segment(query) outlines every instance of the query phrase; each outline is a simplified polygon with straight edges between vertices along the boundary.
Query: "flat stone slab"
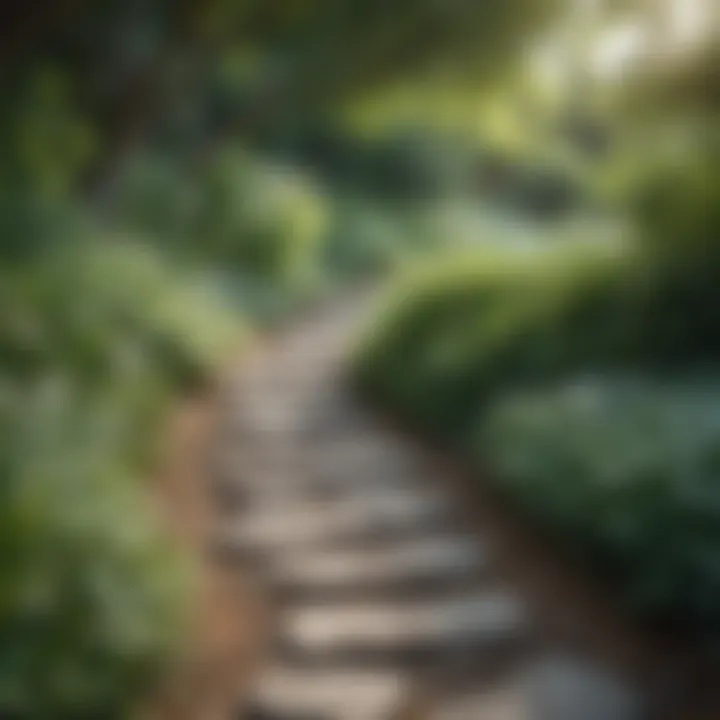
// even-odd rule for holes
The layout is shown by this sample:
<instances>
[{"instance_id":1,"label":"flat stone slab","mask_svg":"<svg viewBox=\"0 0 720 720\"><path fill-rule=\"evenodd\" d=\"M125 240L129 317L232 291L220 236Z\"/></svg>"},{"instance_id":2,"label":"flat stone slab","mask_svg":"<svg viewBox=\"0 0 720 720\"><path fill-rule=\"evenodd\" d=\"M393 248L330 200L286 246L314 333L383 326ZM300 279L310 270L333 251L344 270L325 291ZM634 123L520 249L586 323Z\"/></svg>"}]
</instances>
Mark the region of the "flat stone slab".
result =
<instances>
[{"instance_id":1,"label":"flat stone slab","mask_svg":"<svg viewBox=\"0 0 720 720\"><path fill-rule=\"evenodd\" d=\"M389 719L401 704L407 691L407 683L401 675L395 673L331 670L300 670L289 668L272 668L262 676L254 697L251 702L252 710L247 714L249 718L262 718L284 720L383 720Z\"/></svg>"},{"instance_id":2,"label":"flat stone slab","mask_svg":"<svg viewBox=\"0 0 720 720\"><path fill-rule=\"evenodd\" d=\"M499 591L486 590L471 594L432 601L345 604L337 606L291 609L284 621L285 638L290 647L308 659L338 656L345 658L390 655L412 651L432 651L440 653L455 646L473 646L484 645L490 648L506 642L512 642L526 635L529 629L529 620L525 606L516 596Z\"/></svg>"},{"instance_id":3,"label":"flat stone slab","mask_svg":"<svg viewBox=\"0 0 720 720\"><path fill-rule=\"evenodd\" d=\"M499 687L480 688L474 693L451 696L437 705L429 720L641 720L645 717L641 693L629 684L596 665L568 656L548 656L530 665L510 682Z\"/></svg>"},{"instance_id":4,"label":"flat stone slab","mask_svg":"<svg viewBox=\"0 0 720 720\"><path fill-rule=\"evenodd\" d=\"M318 473L356 476L371 473L387 476L393 474L427 477L427 463L424 457L416 452L412 452L397 441L391 442L372 433L368 433L337 439L329 438L327 442L314 445L312 455L308 460L308 466Z\"/></svg>"},{"instance_id":5,"label":"flat stone slab","mask_svg":"<svg viewBox=\"0 0 720 720\"><path fill-rule=\"evenodd\" d=\"M559 656L544 659L529 669L523 683L528 705L532 710L529 720L603 720L638 720L642 717L643 705L641 694L630 685L597 665L575 658Z\"/></svg>"},{"instance_id":6,"label":"flat stone slab","mask_svg":"<svg viewBox=\"0 0 720 720\"><path fill-rule=\"evenodd\" d=\"M244 558L277 591L279 627L274 654L256 686L247 720L398 720L418 682L426 681L434 702L411 720L640 720L642 707L638 694L623 681L578 658L550 654L528 665L528 650L539 651L534 623L524 602L493 575L487 547L462 529L462 505L422 449L387 429L358 403L343 379L343 358L363 311L348 304L310 315L249 360L230 380L212 473L218 500L226 509L217 548L228 551L231 563Z\"/></svg>"},{"instance_id":7,"label":"flat stone slab","mask_svg":"<svg viewBox=\"0 0 720 720\"><path fill-rule=\"evenodd\" d=\"M519 689L513 687L505 688L501 687L489 689L475 694L461 694L438 704L429 715L428 720L532 720L529 711L526 701ZM583 720L581 715L573 720Z\"/></svg>"},{"instance_id":8,"label":"flat stone slab","mask_svg":"<svg viewBox=\"0 0 720 720\"><path fill-rule=\"evenodd\" d=\"M300 545L360 541L364 538L373 539L376 535L402 534L415 529L423 530L449 523L448 506L433 495L385 492L364 497L341 498L337 500L283 504L261 505L242 515L228 527L224 535L224 542L229 546L269 548L276 548L278 552L285 548L289 550Z\"/></svg>"},{"instance_id":9,"label":"flat stone slab","mask_svg":"<svg viewBox=\"0 0 720 720\"><path fill-rule=\"evenodd\" d=\"M377 547L365 546L354 548L325 550L321 549L284 553L270 563L267 572L272 582L281 588L330 593L341 590L363 594L375 588L393 589L405 584L430 583L477 576L483 573L487 563L486 549L474 538L456 535L438 534L433 537L418 536Z\"/></svg>"}]
</instances>

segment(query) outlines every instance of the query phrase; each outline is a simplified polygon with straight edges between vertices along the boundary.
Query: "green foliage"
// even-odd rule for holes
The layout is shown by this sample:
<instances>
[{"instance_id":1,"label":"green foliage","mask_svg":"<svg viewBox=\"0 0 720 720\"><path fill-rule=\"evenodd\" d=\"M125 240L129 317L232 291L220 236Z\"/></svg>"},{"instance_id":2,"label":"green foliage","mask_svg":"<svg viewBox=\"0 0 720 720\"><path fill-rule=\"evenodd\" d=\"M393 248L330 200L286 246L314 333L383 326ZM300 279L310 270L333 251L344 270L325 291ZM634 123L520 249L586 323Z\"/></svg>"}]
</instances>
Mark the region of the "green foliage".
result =
<instances>
[{"instance_id":1,"label":"green foliage","mask_svg":"<svg viewBox=\"0 0 720 720\"><path fill-rule=\"evenodd\" d=\"M663 333L643 341L653 343L656 351L669 361L677 363L689 356L713 364L720 355L720 345L717 340L720 327L720 313L717 302L717 280L720 275L720 180L717 138L695 135L690 145L683 145L669 158L662 157L646 169L646 176L634 198L634 212L637 218L652 295L645 326L649 332L661 326Z\"/></svg>"},{"instance_id":2,"label":"green foliage","mask_svg":"<svg viewBox=\"0 0 720 720\"><path fill-rule=\"evenodd\" d=\"M633 260L629 253L577 246L540 248L534 250L486 249L452 253L443 263L436 260L414 272L394 290L378 324L363 341L357 363L360 381L381 396L428 423L447 429L462 430L487 400L513 383L545 381L577 367L613 362L618 355L627 355L632 334L632 317L627 317L627 298L638 290L632 283Z\"/></svg>"},{"instance_id":3,"label":"green foliage","mask_svg":"<svg viewBox=\"0 0 720 720\"><path fill-rule=\"evenodd\" d=\"M193 251L192 243L196 242L195 229L201 200L198 182L179 161L148 152L140 154L125 164L123 171L115 182L116 187L113 205L113 212L118 222L135 232L141 233L146 237L161 241L164 245L187 254Z\"/></svg>"},{"instance_id":4,"label":"green foliage","mask_svg":"<svg viewBox=\"0 0 720 720\"><path fill-rule=\"evenodd\" d=\"M486 0L463 1L449 4L418 0L399 6L378 0L363 1L303 0L299 2L256 2L233 4L219 0L203 5L198 18L214 38L224 37L227 45L251 46L261 56L264 72L258 73L261 80L267 79L272 89L287 89L286 98L304 107L380 86L399 78L438 70L475 81L492 79L509 64L517 60L527 39L558 15L564 4L553 0L541 3L513 0L500 5Z\"/></svg>"},{"instance_id":5,"label":"green foliage","mask_svg":"<svg viewBox=\"0 0 720 720\"><path fill-rule=\"evenodd\" d=\"M114 236L93 236L92 240L64 244L44 254L21 270L14 269L3 285L5 322L0 325L0 346L3 352L4 367L19 375L37 377L50 372L69 374L86 383L107 382L124 377L160 377L170 388L209 375L238 336L235 322L217 294L147 245Z\"/></svg>"},{"instance_id":6,"label":"green foliage","mask_svg":"<svg viewBox=\"0 0 720 720\"><path fill-rule=\"evenodd\" d=\"M653 159L645 158L644 176L637 181L637 189L632 197L633 207L649 251L671 254L673 262L683 259L701 265L708 261L715 264L719 261L711 256L717 253L717 231L720 226L720 169L720 138L699 134L696 128L685 128L669 141L670 146Z\"/></svg>"},{"instance_id":7,"label":"green foliage","mask_svg":"<svg viewBox=\"0 0 720 720\"><path fill-rule=\"evenodd\" d=\"M254 162L236 151L227 149L210 168L204 181L203 198L197 233L204 252L218 261L232 265L238 272L272 280L281 285L303 285L312 281L328 220L326 207L321 195L298 174L281 168L274 168Z\"/></svg>"},{"instance_id":8,"label":"green foliage","mask_svg":"<svg viewBox=\"0 0 720 720\"><path fill-rule=\"evenodd\" d=\"M202 168L189 168L166 158L141 157L130 166L118 184L118 197L114 209L117 220L125 226L153 238L172 252L179 253L190 262L222 268L226 274L235 276L235 284L260 294L284 296L304 293L320 279L323 248L330 220L328 202L311 182L297 172L263 163L236 148L226 146Z\"/></svg>"},{"instance_id":9,"label":"green foliage","mask_svg":"<svg viewBox=\"0 0 720 720\"><path fill-rule=\"evenodd\" d=\"M324 263L331 276L344 279L376 278L400 268L411 258L415 258L438 245L428 231L428 216L438 212L434 205L419 207L413 204L406 206L399 203L383 203L358 196L335 198L334 220L325 249Z\"/></svg>"},{"instance_id":10,"label":"green foliage","mask_svg":"<svg viewBox=\"0 0 720 720\"><path fill-rule=\"evenodd\" d=\"M83 230L84 221L74 205L68 203L67 199L51 198L30 190L21 184L0 184L0 255L6 270L12 265L32 258L54 246L73 239Z\"/></svg>"},{"instance_id":11,"label":"green foliage","mask_svg":"<svg viewBox=\"0 0 720 720\"><path fill-rule=\"evenodd\" d=\"M0 504L0 644L4 647L0 664L0 713L12 718L127 718L132 706L150 685L179 638L188 597L187 573L160 530L145 494L128 468L123 433L118 429L117 404L88 402L56 378L37 387L32 393L13 393L12 386L4 386L0 451L4 500Z\"/></svg>"},{"instance_id":12,"label":"green foliage","mask_svg":"<svg viewBox=\"0 0 720 720\"><path fill-rule=\"evenodd\" d=\"M212 374L239 336L235 318L221 297L197 277L149 246L119 236L95 231L72 242L65 241L17 264L3 274L0 322L0 472L3 491L0 506L0 645L0 714L18 719L128 717L132 707L148 691L181 634L181 613L189 598L188 579L160 527L139 478L144 476L157 448L159 422L170 393Z\"/></svg>"},{"instance_id":13,"label":"green foliage","mask_svg":"<svg viewBox=\"0 0 720 720\"><path fill-rule=\"evenodd\" d=\"M489 397L515 385L544 382L578 371L615 367L656 368L708 366L720 359L720 319L716 299L717 276L720 271L720 245L717 240L720 183L713 154L707 152L701 162L698 158L651 172L640 186L635 205L638 239L622 238L616 244L581 245L566 241L538 249L450 251L442 262L435 258L398 283L378 326L365 341L358 363L361 380L392 402L441 427L462 429Z\"/></svg>"},{"instance_id":14,"label":"green foliage","mask_svg":"<svg viewBox=\"0 0 720 720\"><path fill-rule=\"evenodd\" d=\"M31 69L21 83L17 98L12 99L1 111L0 152L4 160L0 173L1 184L10 188L20 183L26 190L29 185L39 195L47 197L67 196L73 189L79 177L91 160L96 149L91 121L82 113L72 99L72 80L57 67L50 65Z\"/></svg>"},{"instance_id":15,"label":"green foliage","mask_svg":"<svg viewBox=\"0 0 720 720\"><path fill-rule=\"evenodd\" d=\"M648 63L622 88L624 102L628 109L642 118L669 118L685 120L693 116L711 122L716 121L720 110L720 94L716 69L720 60L720 43L715 34L709 33L707 38L697 43L687 51L671 61Z\"/></svg>"},{"instance_id":16,"label":"green foliage","mask_svg":"<svg viewBox=\"0 0 720 720\"><path fill-rule=\"evenodd\" d=\"M254 318L286 310L324 281L325 241L332 214L325 197L302 176L261 163L241 153L222 137L252 135L253 129L303 115L315 117L318 108L413 73L490 80L519 56L526 37L553 15L560 3L519 0L447 3L418 0L403 8L382 0L301 0L185 3L105 1L87 4L50 3L40 22L34 4L15 7L3 32L3 86L0 94L0 377L8 396L0 396L0 555L0 715L18 720L126 718L152 682L177 633L178 606L186 595L136 476L145 476L161 410L171 392L211 373L238 333L227 299L238 297L246 313ZM345 264L391 264L372 228L358 231L370 247ZM108 200L115 215L96 226L96 199ZM139 156L124 178L116 174L134 150ZM159 146L173 155L169 160L148 151ZM221 276L230 287L223 298L217 290Z\"/></svg>"},{"instance_id":17,"label":"green foliage","mask_svg":"<svg viewBox=\"0 0 720 720\"><path fill-rule=\"evenodd\" d=\"M490 412L481 430L482 462L492 468L503 488L523 507L558 533L573 552L589 554L604 573L618 583L631 605L654 618L669 614L715 642L720 631L720 574L717 559L720 548L720 455L720 416L717 411L720 390L716 378L656 380L622 377L585 377L540 392L511 395Z\"/></svg>"},{"instance_id":18,"label":"green foliage","mask_svg":"<svg viewBox=\"0 0 720 720\"><path fill-rule=\"evenodd\" d=\"M717 308L717 280L719 273L720 184L714 135L685 135L671 158L661 155L649 165L629 203L635 221L634 238L624 237L615 248L556 244L546 248L452 253L449 260L424 266L395 287L382 319L363 341L357 360L358 380L385 403L442 433L476 458L518 502L614 582L643 617L664 621L671 618L716 648L720 635L718 554L718 403L717 363L720 358L720 315ZM704 379L686 380L693 372Z\"/></svg>"}]
</instances>

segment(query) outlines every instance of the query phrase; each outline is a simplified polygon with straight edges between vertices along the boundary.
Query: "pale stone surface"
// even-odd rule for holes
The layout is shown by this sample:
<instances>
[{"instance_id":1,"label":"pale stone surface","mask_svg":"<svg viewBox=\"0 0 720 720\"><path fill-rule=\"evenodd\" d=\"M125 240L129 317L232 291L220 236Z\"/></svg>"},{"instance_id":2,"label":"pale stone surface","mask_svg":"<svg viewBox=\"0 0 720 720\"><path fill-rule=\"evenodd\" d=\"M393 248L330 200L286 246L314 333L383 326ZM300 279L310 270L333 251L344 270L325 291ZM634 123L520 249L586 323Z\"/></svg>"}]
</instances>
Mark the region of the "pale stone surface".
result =
<instances>
[{"instance_id":1,"label":"pale stone surface","mask_svg":"<svg viewBox=\"0 0 720 720\"><path fill-rule=\"evenodd\" d=\"M434 537L409 539L378 548L364 547L334 550L319 549L302 552L289 552L276 560L269 570L272 579L279 584L288 585L314 586L323 589L347 585L359 588L387 584L392 585L425 578L430 580L464 576L475 571L481 572L486 563L486 550L473 538L454 535L438 535Z\"/></svg>"},{"instance_id":2,"label":"pale stone surface","mask_svg":"<svg viewBox=\"0 0 720 720\"><path fill-rule=\"evenodd\" d=\"M642 698L629 684L612 675L606 670L579 658L567 656L547 656L532 664L503 686L486 688L473 694L454 696L443 699L433 710L431 720L639 720L644 719Z\"/></svg>"},{"instance_id":3,"label":"pale stone surface","mask_svg":"<svg viewBox=\"0 0 720 720\"><path fill-rule=\"evenodd\" d=\"M257 707L262 709L265 717L292 718L318 717L339 720L386 720L399 707L406 691L406 682L399 674L384 672L343 671L328 670L318 671L296 670L284 668L272 668L261 678L254 701Z\"/></svg>"},{"instance_id":4,"label":"pale stone surface","mask_svg":"<svg viewBox=\"0 0 720 720\"><path fill-rule=\"evenodd\" d=\"M495 688L479 693L471 695L459 695L441 702L431 713L431 720L533 720L527 703L521 692L513 686L506 688ZM581 716L573 720L583 720Z\"/></svg>"},{"instance_id":5,"label":"pale stone surface","mask_svg":"<svg viewBox=\"0 0 720 720\"><path fill-rule=\"evenodd\" d=\"M340 364L363 310L360 304L316 313L281 337L232 378L225 424L221 429L216 462L217 474L226 488L242 495L243 502L220 535L227 547L249 550L269 587L303 591L281 593L277 650L256 688L251 718L266 720L398 720L397 711L425 678L463 679L463 686L442 691L425 714L411 720L637 720L641 708L638 697L622 682L579 659L553 656L522 669L514 651L535 636L533 619L522 598L493 576L492 549L460 527L463 508L437 468L433 467L419 447L390 432L362 409L346 388ZM504 672L490 683L485 672L495 661ZM425 659L416 666L406 660L417 650ZM512 657L511 667L505 672L504 657ZM468 667L473 681L465 684Z\"/></svg>"},{"instance_id":6,"label":"pale stone surface","mask_svg":"<svg viewBox=\"0 0 720 720\"><path fill-rule=\"evenodd\" d=\"M642 703L639 694L633 691L628 684L599 667L579 659L559 656L545 659L530 669L524 681L527 703L533 710L530 720L637 720L641 717Z\"/></svg>"},{"instance_id":7,"label":"pale stone surface","mask_svg":"<svg viewBox=\"0 0 720 720\"><path fill-rule=\"evenodd\" d=\"M487 591L464 596L445 598L436 601L348 604L338 606L301 608L290 612L286 621L287 635L294 644L309 654L353 652L375 645L382 648L453 644L459 641L472 643L513 639L527 628L526 608L516 596L500 592Z\"/></svg>"},{"instance_id":8,"label":"pale stone surface","mask_svg":"<svg viewBox=\"0 0 720 720\"><path fill-rule=\"evenodd\" d=\"M292 547L303 544L326 543L330 545L334 542L367 538L371 540L374 534L396 531L402 534L413 529L423 530L427 524L447 517L447 505L435 498L421 493L404 495L385 492L379 495L369 495L359 498L352 497L326 502L301 502L294 504L262 505L250 516L241 518L229 532L231 538L239 545L259 546Z\"/></svg>"}]
</instances>

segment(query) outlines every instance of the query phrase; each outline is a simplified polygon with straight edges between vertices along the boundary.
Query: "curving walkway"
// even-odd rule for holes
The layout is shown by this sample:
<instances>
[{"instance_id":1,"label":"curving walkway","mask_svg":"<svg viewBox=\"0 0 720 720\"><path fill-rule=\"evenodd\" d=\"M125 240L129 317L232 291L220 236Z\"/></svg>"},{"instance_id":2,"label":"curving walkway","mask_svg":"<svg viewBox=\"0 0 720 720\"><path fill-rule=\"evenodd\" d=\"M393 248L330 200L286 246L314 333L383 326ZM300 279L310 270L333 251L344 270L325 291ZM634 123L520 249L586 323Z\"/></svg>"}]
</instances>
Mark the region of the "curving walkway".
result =
<instances>
[{"instance_id":1,"label":"curving walkway","mask_svg":"<svg viewBox=\"0 0 720 720\"><path fill-rule=\"evenodd\" d=\"M538 627L529 601L505 582L489 541L470 518L444 473L417 444L395 435L359 404L343 383L343 358L363 316L365 303L355 300L330 307L290 328L231 377L217 449L219 468L215 485L225 513L217 540L222 549L259 578L277 609L276 637L271 652L238 716L258 720L376 720L398 718L438 720L630 720L641 716L638 693L587 661L560 650Z\"/></svg>"}]
</instances>

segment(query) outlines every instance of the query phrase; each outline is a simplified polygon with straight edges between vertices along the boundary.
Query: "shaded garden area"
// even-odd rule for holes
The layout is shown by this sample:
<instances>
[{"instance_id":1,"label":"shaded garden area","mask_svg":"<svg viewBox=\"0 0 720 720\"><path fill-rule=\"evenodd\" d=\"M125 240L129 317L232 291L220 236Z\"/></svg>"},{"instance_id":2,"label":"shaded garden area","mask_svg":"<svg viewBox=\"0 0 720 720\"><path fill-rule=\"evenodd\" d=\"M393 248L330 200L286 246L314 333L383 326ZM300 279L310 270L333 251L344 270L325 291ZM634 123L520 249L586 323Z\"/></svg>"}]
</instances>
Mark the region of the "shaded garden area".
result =
<instances>
[{"instance_id":1,"label":"shaded garden area","mask_svg":"<svg viewBox=\"0 0 720 720\"><path fill-rule=\"evenodd\" d=\"M398 3L315 0L33 1L2 9L0 82L0 456L3 461L0 509L0 716L16 719L129 717L153 692L170 659L183 652L196 586L187 558L159 519L152 495L161 434L176 399L211 386L224 364L306 308L329 303L359 285L388 285L386 305L359 341L352 369L364 397L434 434L492 476L513 504L579 554L643 625L675 632L715 659L720 628L719 330L720 202L717 64L720 20L712 2L526 0Z\"/></svg>"}]
</instances>

